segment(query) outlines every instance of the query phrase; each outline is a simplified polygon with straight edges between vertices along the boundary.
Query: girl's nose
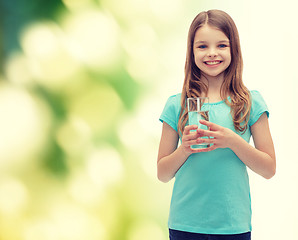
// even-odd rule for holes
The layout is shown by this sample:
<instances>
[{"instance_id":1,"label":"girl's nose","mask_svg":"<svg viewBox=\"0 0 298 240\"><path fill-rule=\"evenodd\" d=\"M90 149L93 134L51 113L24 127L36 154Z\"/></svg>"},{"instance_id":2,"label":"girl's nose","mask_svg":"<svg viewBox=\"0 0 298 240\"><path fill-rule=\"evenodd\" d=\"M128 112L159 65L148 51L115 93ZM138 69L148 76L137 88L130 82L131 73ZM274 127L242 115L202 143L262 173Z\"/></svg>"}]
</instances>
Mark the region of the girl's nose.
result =
<instances>
[{"instance_id":1,"label":"girl's nose","mask_svg":"<svg viewBox=\"0 0 298 240\"><path fill-rule=\"evenodd\" d=\"M212 48L210 48L208 54L207 52L208 57L216 57L217 56L217 52L216 49Z\"/></svg>"}]
</instances>

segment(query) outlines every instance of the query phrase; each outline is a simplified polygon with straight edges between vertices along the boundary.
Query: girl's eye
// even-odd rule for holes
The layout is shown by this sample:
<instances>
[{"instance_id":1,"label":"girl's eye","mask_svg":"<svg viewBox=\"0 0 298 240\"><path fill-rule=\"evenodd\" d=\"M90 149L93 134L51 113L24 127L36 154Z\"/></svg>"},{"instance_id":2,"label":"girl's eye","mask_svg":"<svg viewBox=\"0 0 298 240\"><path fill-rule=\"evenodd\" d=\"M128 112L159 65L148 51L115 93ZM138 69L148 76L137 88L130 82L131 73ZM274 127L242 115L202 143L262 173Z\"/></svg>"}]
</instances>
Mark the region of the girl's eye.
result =
<instances>
[{"instance_id":1,"label":"girl's eye","mask_svg":"<svg viewBox=\"0 0 298 240\"><path fill-rule=\"evenodd\" d=\"M203 49L207 48L207 46L205 45L199 45L198 48Z\"/></svg>"},{"instance_id":2,"label":"girl's eye","mask_svg":"<svg viewBox=\"0 0 298 240\"><path fill-rule=\"evenodd\" d=\"M226 48L228 46L225 44L221 44L217 47L222 48Z\"/></svg>"}]
</instances>

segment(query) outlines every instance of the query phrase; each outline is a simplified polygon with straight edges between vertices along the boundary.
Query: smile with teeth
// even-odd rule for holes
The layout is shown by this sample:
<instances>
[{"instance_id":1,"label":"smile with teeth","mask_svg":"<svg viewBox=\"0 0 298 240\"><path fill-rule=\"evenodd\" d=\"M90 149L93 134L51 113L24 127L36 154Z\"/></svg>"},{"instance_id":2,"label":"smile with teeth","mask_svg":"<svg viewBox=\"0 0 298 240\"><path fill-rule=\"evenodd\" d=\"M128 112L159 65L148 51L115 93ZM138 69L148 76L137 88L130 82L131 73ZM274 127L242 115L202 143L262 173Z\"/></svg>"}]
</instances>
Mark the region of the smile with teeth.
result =
<instances>
[{"instance_id":1,"label":"smile with teeth","mask_svg":"<svg viewBox=\"0 0 298 240\"><path fill-rule=\"evenodd\" d=\"M214 65L219 64L223 61L205 61L207 62L203 62L208 65Z\"/></svg>"}]
</instances>

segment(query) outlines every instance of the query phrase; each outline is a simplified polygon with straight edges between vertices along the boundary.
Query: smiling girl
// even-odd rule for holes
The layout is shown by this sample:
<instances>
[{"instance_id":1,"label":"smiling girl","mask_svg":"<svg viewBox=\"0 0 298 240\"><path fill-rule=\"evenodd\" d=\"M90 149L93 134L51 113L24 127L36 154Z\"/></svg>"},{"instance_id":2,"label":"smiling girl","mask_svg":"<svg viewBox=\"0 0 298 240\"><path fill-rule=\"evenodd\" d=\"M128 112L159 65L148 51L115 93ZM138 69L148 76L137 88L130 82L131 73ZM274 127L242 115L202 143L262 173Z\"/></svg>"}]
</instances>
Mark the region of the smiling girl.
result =
<instances>
[{"instance_id":1,"label":"smiling girl","mask_svg":"<svg viewBox=\"0 0 298 240\"><path fill-rule=\"evenodd\" d=\"M170 96L159 119L163 124L157 163L157 171L159 180L166 182L175 177L168 224L170 240L216 239L221 240L244 240L251 239L251 203L249 182L247 167L267 179L275 175L276 164L274 147L268 124L269 111L259 91L249 91L244 85L242 79L242 71L243 65L238 32L234 22L228 14L219 10L211 10L207 12L202 12L195 17L189 29L184 81L182 93ZM201 120L200 123L207 126L209 130L198 129L197 125L188 125L188 111L186 105L186 99L194 97L209 97L209 108L210 122ZM200 143L207 143L211 147L194 149L191 146ZM252 135L255 148L248 143ZM179 138L181 144L178 146ZM210 138L201 138L206 136Z\"/></svg>"}]
</instances>

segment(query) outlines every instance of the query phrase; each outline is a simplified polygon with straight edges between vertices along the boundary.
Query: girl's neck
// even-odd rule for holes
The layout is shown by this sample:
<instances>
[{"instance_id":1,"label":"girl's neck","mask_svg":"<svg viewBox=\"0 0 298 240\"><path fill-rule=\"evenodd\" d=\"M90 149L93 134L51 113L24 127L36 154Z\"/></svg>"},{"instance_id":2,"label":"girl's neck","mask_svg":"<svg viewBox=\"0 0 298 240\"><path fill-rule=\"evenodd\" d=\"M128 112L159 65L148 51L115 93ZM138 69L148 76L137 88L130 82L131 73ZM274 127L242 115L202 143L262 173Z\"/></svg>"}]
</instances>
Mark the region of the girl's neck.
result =
<instances>
[{"instance_id":1,"label":"girl's neck","mask_svg":"<svg viewBox=\"0 0 298 240\"><path fill-rule=\"evenodd\" d=\"M220 93L221 91L221 87L224 80L224 76L222 75L214 77L207 77L209 78L203 77L202 79L207 85L208 87L208 91L207 96L209 97L209 101L212 103L213 102L217 102L223 100Z\"/></svg>"}]
</instances>

